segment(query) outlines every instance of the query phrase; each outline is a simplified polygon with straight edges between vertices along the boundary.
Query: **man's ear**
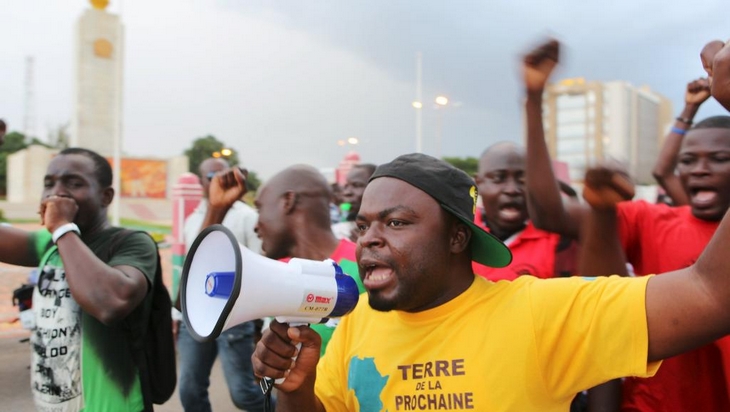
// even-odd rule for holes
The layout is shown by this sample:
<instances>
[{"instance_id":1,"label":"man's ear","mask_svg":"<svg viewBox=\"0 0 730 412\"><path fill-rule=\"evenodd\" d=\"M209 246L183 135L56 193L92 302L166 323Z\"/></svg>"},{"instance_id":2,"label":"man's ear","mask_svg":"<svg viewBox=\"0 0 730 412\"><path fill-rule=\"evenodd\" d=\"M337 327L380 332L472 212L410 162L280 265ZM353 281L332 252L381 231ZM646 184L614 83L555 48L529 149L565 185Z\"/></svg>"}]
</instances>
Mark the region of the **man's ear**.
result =
<instances>
[{"instance_id":1,"label":"man's ear","mask_svg":"<svg viewBox=\"0 0 730 412\"><path fill-rule=\"evenodd\" d=\"M451 244L450 244L452 253L458 254L464 252L469 246L470 241L472 234L471 229L465 224L459 221L456 221L453 226L451 240Z\"/></svg>"},{"instance_id":2,"label":"man's ear","mask_svg":"<svg viewBox=\"0 0 730 412\"><path fill-rule=\"evenodd\" d=\"M112 203L115 193L114 188L110 186L102 190L101 197L102 207L107 207Z\"/></svg>"},{"instance_id":3,"label":"man's ear","mask_svg":"<svg viewBox=\"0 0 730 412\"><path fill-rule=\"evenodd\" d=\"M287 215L293 213L296 208L297 200L297 193L293 191L287 191L283 196L283 201L284 213Z\"/></svg>"}]
</instances>

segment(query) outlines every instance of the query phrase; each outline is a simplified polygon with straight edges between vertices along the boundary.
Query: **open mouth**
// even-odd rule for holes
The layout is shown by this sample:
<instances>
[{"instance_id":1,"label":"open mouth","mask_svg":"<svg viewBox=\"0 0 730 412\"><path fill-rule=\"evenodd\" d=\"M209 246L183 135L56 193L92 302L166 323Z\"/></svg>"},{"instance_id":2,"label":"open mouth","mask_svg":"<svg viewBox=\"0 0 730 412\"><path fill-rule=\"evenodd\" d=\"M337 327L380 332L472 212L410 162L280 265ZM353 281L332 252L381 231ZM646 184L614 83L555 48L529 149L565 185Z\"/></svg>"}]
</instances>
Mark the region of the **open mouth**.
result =
<instances>
[{"instance_id":1,"label":"open mouth","mask_svg":"<svg viewBox=\"0 0 730 412\"><path fill-rule=\"evenodd\" d=\"M507 221L517 221L522 219L523 213L522 214L523 208L518 205L514 204L506 204L499 207L499 216L502 220Z\"/></svg>"},{"instance_id":2,"label":"open mouth","mask_svg":"<svg viewBox=\"0 0 730 412\"><path fill-rule=\"evenodd\" d=\"M395 275L391 268L379 262L365 262L360 265L363 270L364 275L363 278L363 284L368 290L381 289L394 281Z\"/></svg>"},{"instance_id":3,"label":"open mouth","mask_svg":"<svg viewBox=\"0 0 730 412\"><path fill-rule=\"evenodd\" d=\"M708 207L713 205L717 203L718 198L718 194L717 190L708 188L695 188L690 190L690 195L692 203L695 207Z\"/></svg>"}]
</instances>

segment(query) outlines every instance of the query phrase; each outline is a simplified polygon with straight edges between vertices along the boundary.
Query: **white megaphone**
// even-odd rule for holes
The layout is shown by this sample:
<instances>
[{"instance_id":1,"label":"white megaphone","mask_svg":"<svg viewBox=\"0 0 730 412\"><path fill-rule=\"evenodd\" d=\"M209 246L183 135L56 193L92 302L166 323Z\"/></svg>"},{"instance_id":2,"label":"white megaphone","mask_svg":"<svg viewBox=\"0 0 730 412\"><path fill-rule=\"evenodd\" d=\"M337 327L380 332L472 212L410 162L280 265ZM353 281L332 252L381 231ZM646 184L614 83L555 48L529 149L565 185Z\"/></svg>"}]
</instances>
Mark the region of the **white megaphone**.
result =
<instances>
[{"instance_id":1,"label":"white megaphone","mask_svg":"<svg viewBox=\"0 0 730 412\"><path fill-rule=\"evenodd\" d=\"M286 263L266 258L251 251L239 244L230 230L221 225L213 225L203 230L194 241L185 261L181 279L181 307L184 320L191 335L198 341L210 341L215 339L225 330L244 322L266 317L274 317L282 323L321 323L331 317L340 317L352 311L357 304L359 293L356 282L331 260L317 261L295 258Z\"/></svg>"}]
</instances>

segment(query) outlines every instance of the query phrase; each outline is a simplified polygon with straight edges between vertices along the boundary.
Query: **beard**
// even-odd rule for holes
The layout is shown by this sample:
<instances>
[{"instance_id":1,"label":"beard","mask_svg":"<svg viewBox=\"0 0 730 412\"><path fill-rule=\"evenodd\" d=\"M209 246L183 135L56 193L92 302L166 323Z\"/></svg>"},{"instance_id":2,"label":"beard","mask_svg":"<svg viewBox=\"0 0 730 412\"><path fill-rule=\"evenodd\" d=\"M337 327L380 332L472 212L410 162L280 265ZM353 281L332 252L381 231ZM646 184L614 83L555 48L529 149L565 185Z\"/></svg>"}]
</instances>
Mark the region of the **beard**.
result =
<instances>
[{"instance_id":1,"label":"beard","mask_svg":"<svg viewBox=\"0 0 730 412\"><path fill-rule=\"evenodd\" d=\"M383 312L388 312L396 309L397 305L392 299L387 299L382 297L378 295L378 292L372 293L368 292L369 294L369 304L372 309Z\"/></svg>"}]
</instances>

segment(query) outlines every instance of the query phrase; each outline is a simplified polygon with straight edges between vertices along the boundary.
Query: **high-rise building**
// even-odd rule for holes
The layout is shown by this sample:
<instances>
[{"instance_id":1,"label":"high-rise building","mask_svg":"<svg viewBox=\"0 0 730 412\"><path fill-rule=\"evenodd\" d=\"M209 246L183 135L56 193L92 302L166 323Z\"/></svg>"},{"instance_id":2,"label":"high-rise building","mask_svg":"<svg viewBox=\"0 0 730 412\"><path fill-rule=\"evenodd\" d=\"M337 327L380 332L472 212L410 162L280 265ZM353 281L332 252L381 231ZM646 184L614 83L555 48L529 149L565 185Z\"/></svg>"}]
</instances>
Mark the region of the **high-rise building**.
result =
<instances>
[{"instance_id":1,"label":"high-rise building","mask_svg":"<svg viewBox=\"0 0 730 412\"><path fill-rule=\"evenodd\" d=\"M552 158L569 164L569 173L574 183L582 183L586 168L604 159L615 159L624 163L637 184L655 184L651 171L658 156L663 139L671 125L672 117L671 101L646 87L637 88L624 81L600 82L587 82L581 78L564 80L548 86L545 92L543 107L543 120L547 142Z\"/></svg>"}]
</instances>

